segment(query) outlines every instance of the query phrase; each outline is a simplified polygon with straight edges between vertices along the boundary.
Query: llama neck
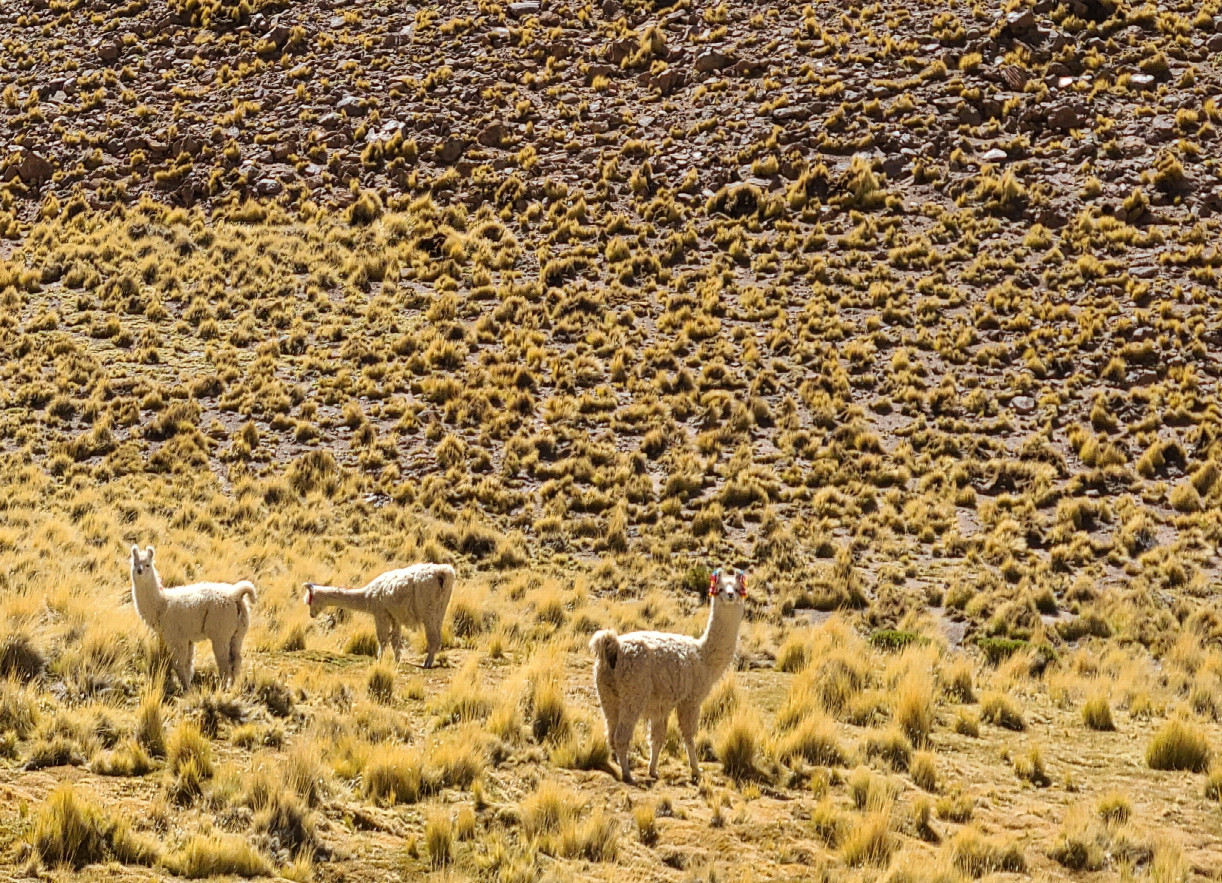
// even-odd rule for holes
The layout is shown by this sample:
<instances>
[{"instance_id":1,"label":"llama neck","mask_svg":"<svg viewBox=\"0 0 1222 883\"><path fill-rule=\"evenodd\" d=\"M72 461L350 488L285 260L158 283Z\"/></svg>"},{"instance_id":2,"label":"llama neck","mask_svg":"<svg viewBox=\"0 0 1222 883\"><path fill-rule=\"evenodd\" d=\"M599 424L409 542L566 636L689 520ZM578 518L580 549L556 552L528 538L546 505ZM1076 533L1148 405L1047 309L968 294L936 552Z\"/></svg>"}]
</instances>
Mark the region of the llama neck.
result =
<instances>
[{"instance_id":1,"label":"llama neck","mask_svg":"<svg viewBox=\"0 0 1222 883\"><path fill-rule=\"evenodd\" d=\"M700 655L706 667L719 674L728 666L734 655L738 630L743 614L743 604L724 602L715 597L711 603L710 617L704 633L699 640Z\"/></svg>"},{"instance_id":2,"label":"llama neck","mask_svg":"<svg viewBox=\"0 0 1222 883\"><path fill-rule=\"evenodd\" d=\"M368 594L361 589L351 589L336 587L313 586L313 605L332 606L358 611L367 612L373 609L373 605Z\"/></svg>"},{"instance_id":3,"label":"llama neck","mask_svg":"<svg viewBox=\"0 0 1222 883\"><path fill-rule=\"evenodd\" d=\"M159 575L154 570L149 576L133 577L133 602L141 618L153 625L157 625L160 621L161 617L167 606L167 603Z\"/></svg>"}]
</instances>

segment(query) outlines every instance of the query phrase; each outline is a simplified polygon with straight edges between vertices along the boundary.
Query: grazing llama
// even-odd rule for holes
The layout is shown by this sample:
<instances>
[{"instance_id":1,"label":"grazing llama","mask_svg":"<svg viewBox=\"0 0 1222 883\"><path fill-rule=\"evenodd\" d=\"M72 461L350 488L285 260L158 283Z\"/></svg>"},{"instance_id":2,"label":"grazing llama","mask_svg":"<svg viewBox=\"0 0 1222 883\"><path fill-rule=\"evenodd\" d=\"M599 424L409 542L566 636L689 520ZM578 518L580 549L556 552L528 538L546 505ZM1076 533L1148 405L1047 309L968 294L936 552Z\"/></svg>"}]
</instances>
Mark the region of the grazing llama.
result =
<instances>
[{"instance_id":1,"label":"grazing llama","mask_svg":"<svg viewBox=\"0 0 1222 883\"><path fill-rule=\"evenodd\" d=\"M154 565L154 549L149 545L143 557L137 546L131 546L132 597L137 611L142 620L157 633L169 648L176 673L184 691L189 689L194 673L194 643L207 638L211 642L221 682L230 685L240 672L242 644L250 622L250 603L257 599L255 586L246 579L235 584L219 583L201 583L165 589Z\"/></svg>"},{"instance_id":2,"label":"grazing llama","mask_svg":"<svg viewBox=\"0 0 1222 883\"><path fill-rule=\"evenodd\" d=\"M657 767L671 711L677 709L679 726L684 739L693 780L699 781L700 771L695 745L695 737L702 701L733 658L746 595L746 576L744 572L715 570L709 584L711 610L706 629L700 638L656 631L638 631L619 636L612 630L598 631L589 643L595 655L594 678L607 726L607 737L619 763L624 783L632 783L628 748L637 722L643 713L650 724L651 749L650 777L657 778Z\"/></svg>"},{"instance_id":3,"label":"grazing llama","mask_svg":"<svg viewBox=\"0 0 1222 883\"><path fill-rule=\"evenodd\" d=\"M451 597L456 577L455 569L449 565L423 563L383 573L365 586L357 589L322 586L306 582L305 600L312 618L318 616L325 607L332 606L370 613L374 617L379 659L388 647L392 649L396 662L399 661L402 639L401 626L423 625L428 645L424 667L430 669L441 644L442 622Z\"/></svg>"}]
</instances>

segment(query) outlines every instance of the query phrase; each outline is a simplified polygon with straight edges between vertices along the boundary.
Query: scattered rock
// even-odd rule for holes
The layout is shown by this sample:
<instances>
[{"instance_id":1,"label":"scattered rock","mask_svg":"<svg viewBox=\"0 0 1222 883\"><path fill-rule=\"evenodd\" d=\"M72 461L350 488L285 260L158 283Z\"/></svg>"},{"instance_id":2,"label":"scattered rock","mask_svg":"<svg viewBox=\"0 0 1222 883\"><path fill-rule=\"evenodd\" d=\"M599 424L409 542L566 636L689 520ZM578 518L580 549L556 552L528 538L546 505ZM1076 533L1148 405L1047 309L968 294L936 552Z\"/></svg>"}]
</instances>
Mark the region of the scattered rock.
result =
<instances>
[{"instance_id":1,"label":"scattered rock","mask_svg":"<svg viewBox=\"0 0 1222 883\"><path fill-rule=\"evenodd\" d=\"M340 99L335 106L337 111L348 116L364 115L363 101L355 96L349 95Z\"/></svg>"},{"instance_id":2,"label":"scattered rock","mask_svg":"<svg viewBox=\"0 0 1222 883\"><path fill-rule=\"evenodd\" d=\"M282 191L283 187L281 183L273 178L266 177L259 180L256 184L256 191L260 196L269 197L277 195Z\"/></svg>"},{"instance_id":3,"label":"scattered rock","mask_svg":"<svg viewBox=\"0 0 1222 883\"><path fill-rule=\"evenodd\" d=\"M282 49L287 43L291 35L291 30L287 27L281 24L277 24L264 34L263 39L273 44L278 49Z\"/></svg>"},{"instance_id":4,"label":"scattered rock","mask_svg":"<svg viewBox=\"0 0 1222 883\"><path fill-rule=\"evenodd\" d=\"M452 165L460 159L468 147L470 142L463 138L451 137L442 142L437 154L441 162L447 165Z\"/></svg>"},{"instance_id":5,"label":"scattered rock","mask_svg":"<svg viewBox=\"0 0 1222 883\"><path fill-rule=\"evenodd\" d=\"M1037 404L1034 399L1028 396L1024 396L1020 395L1015 397L1011 400L1011 404L1016 413L1023 415L1027 415L1033 413Z\"/></svg>"},{"instance_id":6,"label":"scattered rock","mask_svg":"<svg viewBox=\"0 0 1222 883\"><path fill-rule=\"evenodd\" d=\"M1008 156L1005 151L998 148L994 148L987 151L980 156L981 162L994 163L999 163L1007 160Z\"/></svg>"},{"instance_id":7,"label":"scattered rock","mask_svg":"<svg viewBox=\"0 0 1222 883\"><path fill-rule=\"evenodd\" d=\"M488 125L479 132L476 139L480 145L492 148L497 148L501 147L510 134L510 130L508 126L503 123L496 122Z\"/></svg>"},{"instance_id":8,"label":"scattered rock","mask_svg":"<svg viewBox=\"0 0 1222 883\"><path fill-rule=\"evenodd\" d=\"M1086 127L1090 120L1084 108L1075 104L1063 103L1055 105L1049 109L1046 120L1049 127L1056 131L1065 132Z\"/></svg>"},{"instance_id":9,"label":"scattered rock","mask_svg":"<svg viewBox=\"0 0 1222 883\"><path fill-rule=\"evenodd\" d=\"M96 41L95 45L97 54L100 61L105 64L112 64L120 59L123 49L122 41L116 40L104 40Z\"/></svg>"},{"instance_id":10,"label":"scattered rock","mask_svg":"<svg viewBox=\"0 0 1222 883\"><path fill-rule=\"evenodd\" d=\"M39 154L26 148L19 148L8 155L4 162L2 180L10 181L17 177L25 184L36 185L41 184L51 179L55 171L55 167L53 163Z\"/></svg>"},{"instance_id":11,"label":"scattered rock","mask_svg":"<svg viewBox=\"0 0 1222 883\"><path fill-rule=\"evenodd\" d=\"M1160 144L1171 140L1175 135L1176 125L1174 117L1164 114L1156 116L1151 120L1146 128L1148 144Z\"/></svg>"},{"instance_id":12,"label":"scattered rock","mask_svg":"<svg viewBox=\"0 0 1222 883\"><path fill-rule=\"evenodd\" d=\"M1002 31L1016 37L1029 34L1037 29L1037 22L1031 9L1027 8L1006 14Z\"/></svg>"},{"instance_id":13,"label":"scattered rock","mask_svg":"<svg viewBox=\"0 0 1222 883\"><path fill-rule=\"evenodd\" d=\"M517 19L536 14L540 11L540 3L535 0L520 0L520 2L514 2L509 4L508 10L510 15Z\"/></svg>"},{"instance_id":14,"label":"scattered rock","mask_svg":"<svg viewBox=\"0 0 1222 883\"><path fill-rule=\"evenodd\" d=\"M707 73L722 70L735 63L735 56L716 50L708 50L697 56L694 64L695 70L699 73Z\"/></svg>"}]
</instances>

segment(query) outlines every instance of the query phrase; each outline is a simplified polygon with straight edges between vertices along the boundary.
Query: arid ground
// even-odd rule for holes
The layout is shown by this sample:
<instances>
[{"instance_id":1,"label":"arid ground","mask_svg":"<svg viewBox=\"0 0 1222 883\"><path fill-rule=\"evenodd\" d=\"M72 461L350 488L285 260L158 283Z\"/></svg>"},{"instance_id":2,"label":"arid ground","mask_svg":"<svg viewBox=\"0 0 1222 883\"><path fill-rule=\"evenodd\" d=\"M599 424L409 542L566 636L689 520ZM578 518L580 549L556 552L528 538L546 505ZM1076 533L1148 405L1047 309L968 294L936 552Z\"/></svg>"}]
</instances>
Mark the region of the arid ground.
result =
<instances>
[{"instance_id":1,"label":"arid ground","mask_svg":"<svg viewBox=\"0 0 1222 883\"><path fill-rule=\"evenodd\" d=\"M8 0L0 15L0 880L276 876L297 880L713 881L1222 880L1222 572L1221 227L1222 2L1099 0L786 4L643 0L404 3L379 0ZM703 707L698 785L673 724L657 781L618 782L594 692L589 637L603 627L700 633L709 612L702 593L715 566L745 568L750 591L735 664ZM259 588L240 684L222 689L207 644L188 692L166 674L167 653L131 605L128 548L153 544L166 584L250 578ZM385 569L430 559L459 570L439 667L425 671L419 629L402 660L378 659L370 617L334 612L309 618L302 582L358 586ZM643 777L647 742L642 722L633 758Z\"/></svg>"}]
</instances>

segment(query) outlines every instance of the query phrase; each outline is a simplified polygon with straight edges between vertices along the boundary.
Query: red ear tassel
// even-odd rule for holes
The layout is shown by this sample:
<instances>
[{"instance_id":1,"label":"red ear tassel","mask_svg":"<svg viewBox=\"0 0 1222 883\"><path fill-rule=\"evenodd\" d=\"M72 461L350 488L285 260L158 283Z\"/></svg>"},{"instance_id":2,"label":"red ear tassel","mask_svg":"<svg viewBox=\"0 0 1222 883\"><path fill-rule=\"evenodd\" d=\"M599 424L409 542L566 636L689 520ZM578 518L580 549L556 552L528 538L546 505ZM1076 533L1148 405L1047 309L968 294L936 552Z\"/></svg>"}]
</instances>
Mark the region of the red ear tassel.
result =
<instances>
[{"instance_id":1,"label":"red ear tassel","mask_svg":"<svg viewBox=\"0 0 1222 883\"><path fill-rule=\"evenodd\" d=\"M714 570L710 577L708 592L709 596L713 596L716 594L716 590L718 579L719 571Z\"/></svg>"},{"instance_id":2,"label":"red ear tassel","mask_svg":"<svg viewBox=\"0 0 1222 883\"><path fill-rule=\"evenodd\" d=\"M740 595L745 598L747 594L747 579L745 573L739 573L737 577L737 588Z\"/></svg>"}]
</instances>

